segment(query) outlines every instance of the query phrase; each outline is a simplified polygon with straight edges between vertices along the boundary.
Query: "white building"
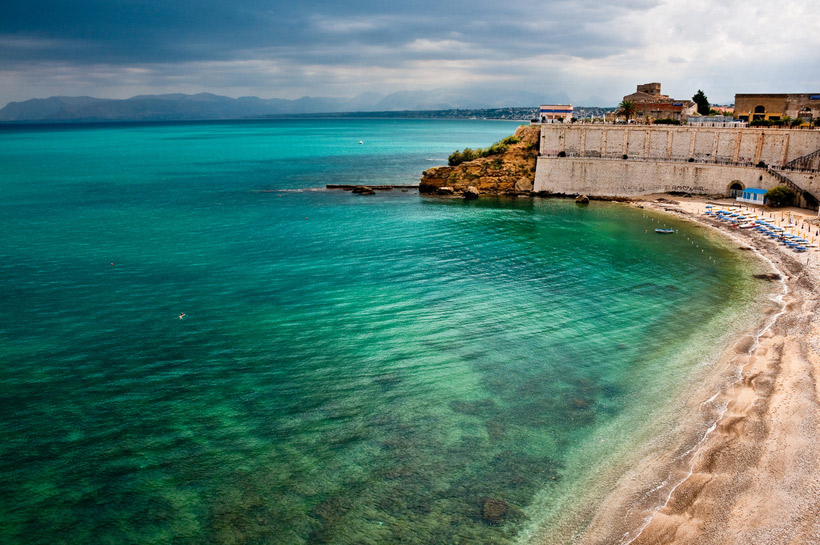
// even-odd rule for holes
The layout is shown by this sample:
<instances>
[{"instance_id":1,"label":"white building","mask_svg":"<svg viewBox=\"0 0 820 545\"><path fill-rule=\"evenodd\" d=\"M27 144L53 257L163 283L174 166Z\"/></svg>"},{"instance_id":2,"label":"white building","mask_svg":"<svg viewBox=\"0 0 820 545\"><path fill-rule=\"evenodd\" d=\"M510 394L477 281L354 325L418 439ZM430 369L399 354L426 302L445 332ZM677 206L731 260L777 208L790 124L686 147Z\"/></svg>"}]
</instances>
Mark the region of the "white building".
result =
<instances>
[{"instance_id":1,"label":"white building","mask_svg":"<svg viewBox=\"0 0 820 545\"><path fill-rule=\"evenodd\" d=\"M541 123L569 122L573 116L573 105L541 105L540 108L539 118Z\"/></svg>"},{"instance_id":2,"label":"white building","mask_svg":"<svg viewBox=\"0 0 820 545\"><path fill-rule=\"evenodd\" d=\"M741 196L735 198L737 201L742 202L753 204L762 205L766 203L765 195L767 190L763 189L751 188L747 188L742 190Z\"/></svg>"}]
</instances>

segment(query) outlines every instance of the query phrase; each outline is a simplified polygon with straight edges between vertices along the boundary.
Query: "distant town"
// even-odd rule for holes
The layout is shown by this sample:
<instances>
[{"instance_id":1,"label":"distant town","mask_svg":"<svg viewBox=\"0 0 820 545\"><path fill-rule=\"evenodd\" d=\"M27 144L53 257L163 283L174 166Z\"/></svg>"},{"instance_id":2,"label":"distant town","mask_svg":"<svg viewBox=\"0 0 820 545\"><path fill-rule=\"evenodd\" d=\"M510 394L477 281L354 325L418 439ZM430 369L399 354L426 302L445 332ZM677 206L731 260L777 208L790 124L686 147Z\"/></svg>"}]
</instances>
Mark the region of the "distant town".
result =
<instances>
[{"instance_id":1,"label":"distant town","mask_svg":"<svg viewBox=\"0 0 820 545\"><path fill-rule=\"evenodd\" d=\"M538 120L540 107L506 107L504 108L465 109L382 111L378 112L352 112L301 114L297 114L285 117L312 118L325 118L329 117L350 118L392 118L445 119L482 119L524 121ZM602 117L613 114L618 108L612 107L574 107L574 118ZM274 119L286 116L267 116Z\"/></svg>"},{"instance_id":2,"label":"distant town","mask_svg":"<svg viewBox=\"0 0 820 545\"><path fill-rule=\"evenodd\" d=\"M655 124L691 125L731 127L764 127L815 128L820 126L820 94L804 93L778 94L735 94L735 103L729 106L719 106L710 104L705 93L699 89L691 99L676 99L661 93L661 82L639 84L635 92L624 96L618 107L605 113L598 121L605 122L637 122ZM575 109L569 104L541 104L537 117L532 121L542 123L563 123L589 120L595 121L595 115L582 108Z\"/></svg>"}]
</instances>

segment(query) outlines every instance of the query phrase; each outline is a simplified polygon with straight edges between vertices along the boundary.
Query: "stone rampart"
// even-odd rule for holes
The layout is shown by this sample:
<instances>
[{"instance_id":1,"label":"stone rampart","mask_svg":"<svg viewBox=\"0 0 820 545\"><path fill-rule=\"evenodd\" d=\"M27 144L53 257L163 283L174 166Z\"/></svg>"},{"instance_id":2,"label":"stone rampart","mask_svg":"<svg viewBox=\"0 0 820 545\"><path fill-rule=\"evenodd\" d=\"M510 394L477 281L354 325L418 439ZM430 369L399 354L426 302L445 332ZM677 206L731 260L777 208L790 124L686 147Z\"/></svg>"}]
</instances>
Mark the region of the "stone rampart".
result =
<instances>
[{"instance_id":1,"label":"stone rampart","mask_svg":"<svg viewBox=\"0 0 820 545\"><path fill-rule=\"evenodd\" d=\"M540 147L541 155L550 156L563 152L568 156L617 157L624 155L646 159L712 161L756 164L761 161L775 167L820 149L820 131L764 128L731 128L657 125L542 125Z\"/></svg>"},{"instance_id":2,"label":"stone rampart","mask_svg":"<svg viewBox=\"0 0 820 545\"><path fill-rule=\"evenodd\" d=\"M633 160L539 157L537 164L534 191L571 195L582 194L593 196L622 197L636 197L647 194L676 192L713 195L728 195L730 186L739 182L744 188L751 187L769 189L778 185L779 181L765 170L752 167L713 165L683 162L637 161Z\"/></svg>"},{"instance_id":3,"label":"stone rampart","mask_svg":"<svg viewBox=\"0 0 820 545\"><path fill-rule=\"evenodd\" d=\"M777 185L779 180L758 165L762 162L775 168L820 149L820 130L802 130L676 126L614 125L552 125L542 127L534 190L540 192L630 197L663 192L681 192L717 195L728 195L730 186L738 182L743 188L752 187L768 189ZM810 172L797 175L784 171L801 189L820 196L820 175Z\"/></svg>"}]
</instances>

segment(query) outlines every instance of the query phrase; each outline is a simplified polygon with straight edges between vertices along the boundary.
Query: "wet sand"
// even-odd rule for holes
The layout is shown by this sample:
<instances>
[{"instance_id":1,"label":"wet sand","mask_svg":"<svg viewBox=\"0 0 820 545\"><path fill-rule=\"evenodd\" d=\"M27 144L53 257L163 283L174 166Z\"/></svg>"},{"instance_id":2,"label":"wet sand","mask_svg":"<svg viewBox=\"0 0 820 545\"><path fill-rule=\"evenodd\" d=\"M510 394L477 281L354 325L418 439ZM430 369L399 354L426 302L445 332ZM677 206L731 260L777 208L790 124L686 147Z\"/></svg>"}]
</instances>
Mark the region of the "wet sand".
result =
<instances>
[{"instance_id":1,"label":"wet sand","mask_svg":"<svg viewBox=\"0 0 820 545\"><path fill-rule=\"evenodd\" d=\"M700 390L700 396L687 406L694 412L691 421L712 422L692 451L674 451L648 459L618 480L615 490L604 499L584 531L570 541L587 545L712 545L820 544L820 321L820 250L798 254L752 230L741 230L704 215L706 201L662 196L666 201L649 200L633 204L677 215L715 228L731 238L742 249L755 252L773 266L772 282L777 282L782 293L763 314L759 327L730 346L720 358L721 375ZM791 209L816 223L818 217L809 211Z\"/></svg>"}]
</instances>

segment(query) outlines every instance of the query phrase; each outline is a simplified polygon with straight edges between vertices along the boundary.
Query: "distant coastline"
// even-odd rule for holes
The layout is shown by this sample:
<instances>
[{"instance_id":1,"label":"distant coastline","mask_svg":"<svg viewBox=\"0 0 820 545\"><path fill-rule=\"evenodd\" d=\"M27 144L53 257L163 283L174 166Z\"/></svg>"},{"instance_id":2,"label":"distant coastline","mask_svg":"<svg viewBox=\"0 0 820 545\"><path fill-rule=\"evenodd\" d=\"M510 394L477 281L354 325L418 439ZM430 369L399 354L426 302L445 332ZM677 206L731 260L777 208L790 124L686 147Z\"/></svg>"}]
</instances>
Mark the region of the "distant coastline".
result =
<instances>
[{"instance_id":1,"label":"distant coastline","mask_svg":"<svg viewBox=\"0 0 820 545\"><path fill-rule=\"evenodd\" d=\"M203 93L195 95L178 94L137 96L126 99L103 99L91 97L53 97L9 103L0 110L0 124L53 123L169 122L268 119L369 118L424 119L482 119L528 121L537 116L538 105L526 106L512 105L532 103L530 98L510 98L507 106L493 106L490 101L476 100L460 100L450 97L443 97L439 100L424 100L413 96L382 100L315 98L305 97L295 100L248 97L233 98ZM599 116L614 109L603 107L576 107L577 116L590 115Z\"/></svg>"}]
</instances>

